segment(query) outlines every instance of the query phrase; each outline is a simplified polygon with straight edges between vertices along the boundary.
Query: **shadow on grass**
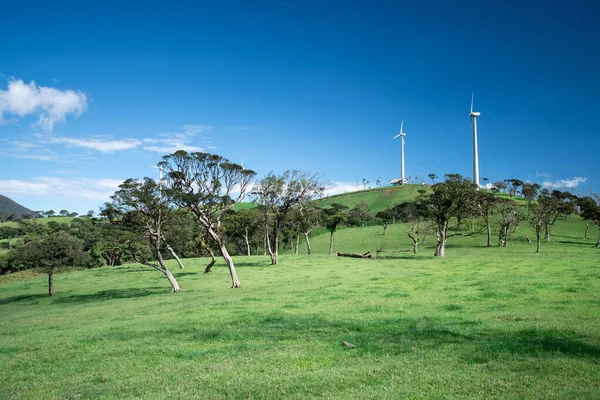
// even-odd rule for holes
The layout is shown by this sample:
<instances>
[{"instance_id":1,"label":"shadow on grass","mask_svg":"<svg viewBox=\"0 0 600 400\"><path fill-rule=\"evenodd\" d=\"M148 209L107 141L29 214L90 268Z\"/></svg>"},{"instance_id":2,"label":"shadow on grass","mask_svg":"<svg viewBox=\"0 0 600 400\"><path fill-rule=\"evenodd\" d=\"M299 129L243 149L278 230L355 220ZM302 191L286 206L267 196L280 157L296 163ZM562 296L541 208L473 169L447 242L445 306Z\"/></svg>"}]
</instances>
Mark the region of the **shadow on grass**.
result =
<instances>
[{"instance_id":1,"label":"shadow on grass","mask_svg":"<svg viewBox=\"0 0 600 400\"><path fill-rule=\"evenodd\" d=\"M0 304L7 304L19 302L24 302L32 300L36 300L45 298L49 298L48 294L41 294L37 294L21 295L13 296L1 299L0 300Z\"/></svg>"},{"instance_id":2,"label":"shadow on grass","mask_svg":"<svg viewBox=\"0 0 600 400\"><path fill-rule=\"evenodd\" d=\"M226 323L222 326L214 325L210 327L186 325L172 326L162 332L171 339L179 337L183 340L208 341L216 340L232 343L215 351L231 351L230 347L242 342L251 350L253 338L259 342L276 344L282 341L306 341L306 337L319 342L328 342L335 346L345 340L356 345L355 351L359 354L401 354L422 349L450 349L468 362L480 363L503 357L508 354L525 357L554 358L570 357L599 360L600 356L600 346L586 342L586 337L573 331L550 329L526 329L510 330L485 328L481 321L465 319L446 319L426 317L412 317L364 321L332 320L317 315L311 316L292 316L279 312L274 312L269 314L245 313Z\"/></svg>"},{"instance_id":3,"label":"shadow on grass","mask_svg":"<svg viewBox=\"0 0 600 400\"><path fill-rule=\"evenodd\" d=\"M67 303L79 303L119 299L128 299L144 297L158 294L169 293L169 290L167 286L163 286L159 287L145 288L143 289L135 288L117 289L105 290L94 293L86 294L74 295L66 297L55 297L53 302L62 304Z\"/></svg>"}]
</instances>

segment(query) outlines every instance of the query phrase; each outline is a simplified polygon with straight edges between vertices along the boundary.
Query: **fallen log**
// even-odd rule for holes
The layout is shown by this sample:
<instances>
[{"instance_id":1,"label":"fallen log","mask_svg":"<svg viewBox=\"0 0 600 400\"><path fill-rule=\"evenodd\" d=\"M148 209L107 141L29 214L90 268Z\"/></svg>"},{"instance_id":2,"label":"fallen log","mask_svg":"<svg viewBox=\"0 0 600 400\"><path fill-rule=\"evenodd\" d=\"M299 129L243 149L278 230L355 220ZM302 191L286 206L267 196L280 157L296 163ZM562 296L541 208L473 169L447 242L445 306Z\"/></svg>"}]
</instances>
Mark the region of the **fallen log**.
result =
<instances>
[{"instance_id":1,"label":"fallen log","mask_svg":"<svg viewBox=\"0 0 600 400\"><path fill-rule=\"evenodd\" d=\"M413 250L412 249L394 250L385 250L379 249L378 248L377 253L386 253L384 252L393 253L400 253L409 252L413 252Z\"/></svg>"},{"instance_id":2,"label":"fallen log","mask_svg":"<svg viewBox=\"0 0 600 400\"><path fill-rule=\"evenodd\" d=\"M359 258L372 258L372 255L368 252L363 254L359 254L347 253L336 252L336 256L344 257Z\"/></svg>"}]
</instances>

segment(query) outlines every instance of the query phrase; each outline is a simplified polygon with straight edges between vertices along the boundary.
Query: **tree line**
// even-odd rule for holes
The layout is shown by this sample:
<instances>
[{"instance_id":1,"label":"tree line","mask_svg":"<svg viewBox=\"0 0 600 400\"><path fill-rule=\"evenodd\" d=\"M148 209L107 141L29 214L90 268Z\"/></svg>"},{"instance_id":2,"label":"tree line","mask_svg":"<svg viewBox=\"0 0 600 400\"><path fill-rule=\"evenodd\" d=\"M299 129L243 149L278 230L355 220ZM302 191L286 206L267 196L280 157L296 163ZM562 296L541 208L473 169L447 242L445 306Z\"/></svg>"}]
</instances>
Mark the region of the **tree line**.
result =
<instances>
[{"instance_id":1,"label":"tree line","mask_svg":"<svg viewBox=\"0 0 600 400\"><path fill-rule=\"evenodd\" d=\"M600 226L600 210L596 198L588 197L579 198L567 192L548 191L535 184L512 182L513 187L521 188L519 201L512 197L517 194L517 189L507 197L496 187L492 190L483 190L469 180L457 174L447 174L443 182L436 183L420 189L417 199L391 207L372 216L368 204L361 202L352 208L336 203L321 208L317 200L322 197L325 189L320 174L294 170L278 174L270 173L255 182L256 173L218 155L207 153L178 151L162 158L158 165L165 176L158 181L150 178L125 180L96 217L76 218L69 224L52 221L45 225L22 220L16 228L0 227L0 237L22 237L21 241L13 246L9 240L8 251L0 255L0 268L3 272L35 267L43 269L48 275L49 295L54 293L52 277L57 268L75 265L88 267L113 266L129 262L136 262L157 270L167 279L173 292L181 291L180 285L164 260L175 259L180 269L185 267L181 259L203 256L210 257L204 271L209 274L218 256L222 257L228 268L233 289L242 286L231 255L268 254L272 265L278 265L280 249L285 246L298 253L301 239L305 242L307 254L311 253L310 236L315 230L329 233L329 254L333 253L335 232L342 226L364 226L371 223L381 223L386 234L388 223L404 222L415 253L428 235L437 237L435 255L444 258L447 241L454 236L487 233L487 245L492 246L494 231L500 245L505 247L519 224L526 220L535 228L538 252L542 236L549 242L551 227L557 218L579 213L586 223ZM234 208L247 197L254 203L252 208Z\"/></svg>"}]
</instances>

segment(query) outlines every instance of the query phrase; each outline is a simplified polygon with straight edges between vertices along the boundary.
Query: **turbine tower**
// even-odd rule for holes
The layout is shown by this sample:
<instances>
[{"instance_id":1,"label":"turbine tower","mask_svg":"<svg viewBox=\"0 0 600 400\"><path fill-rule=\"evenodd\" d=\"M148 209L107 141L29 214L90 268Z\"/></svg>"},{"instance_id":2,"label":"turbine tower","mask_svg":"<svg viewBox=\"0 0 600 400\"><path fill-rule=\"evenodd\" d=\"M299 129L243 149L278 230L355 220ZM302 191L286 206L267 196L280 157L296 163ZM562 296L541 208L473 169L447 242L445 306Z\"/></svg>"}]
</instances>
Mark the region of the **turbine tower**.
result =
<instances>
[{"instance_id":1,"label":"turbine tower","mask_svg":"<svg viewBox=\"0 0 600 400\"><path fill-rule=\"evenodd\" d=\"M480 112L473 112L474 92L472 95L472 99L470 113L470 117L473 124L473 182L479 187L479 175L478 154L477 129L477 119L480 115Z\"/></svg>"},{"instance_id":2,"label":"turbine tower","mask_svg":"<svg viewBox=\"0 0 600 400\"><path fill-rule=\"evenodd\" d=\"M400 137L401 137L401 173L400 184L404 184L408 182L405 176L404 156L405 150L405 142L404 138L406 134L403 130L403 119L401 123L400 133L394 137L394 139Z\"/></svg>"}]
</instances>

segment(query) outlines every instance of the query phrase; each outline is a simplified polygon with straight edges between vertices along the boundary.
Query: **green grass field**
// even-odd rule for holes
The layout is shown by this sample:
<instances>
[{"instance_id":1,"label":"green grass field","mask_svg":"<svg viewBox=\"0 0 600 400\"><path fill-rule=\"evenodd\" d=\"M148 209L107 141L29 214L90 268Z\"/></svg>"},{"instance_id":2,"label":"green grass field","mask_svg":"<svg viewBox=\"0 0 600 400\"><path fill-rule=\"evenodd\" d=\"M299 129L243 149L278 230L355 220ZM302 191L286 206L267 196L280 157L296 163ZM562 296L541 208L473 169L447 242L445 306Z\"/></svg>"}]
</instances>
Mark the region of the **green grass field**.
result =
<instances>
[{"instance_id":1,"label":"green grass field","mask_svg":"<svg viewBox=\"0 0 600 400\"><path fill-rule=\"evenodd\" d=\"M39 218L33 219L28 221L34 221L40 223L46 224L52 221L54 221L62 224L63 223L70 224L73 219L73 217L54 216L56 217ZM0 222L0 226L8 226L15 227L19 226L17 222L11 222Z\"/></svg>"},{"instance_id":2,"label":"green grass field","mask_svg":"<svg viewBox=\"0 0 600 400\"><path fill-rule=\"evenodd\" d=\"M428 188L428 186L415 185L392 186L370 189L362 191L347 193L331 196L319 201L319 206L324 207L333 203L337 203L352 208L357 204L363 202L369 204L372 215L374 215L378 212L387 208L387 207L396 205L406 201L413 200L419 195L418 190Z\"/></svg>"},{"instance_id":3,"label":"green grass field","mask_svg":"<svg viewBox=\"0 0 600 400\"><path fill-rule=\"evenodd\" d=\"M485 248L485 237L449 239L446 259L433 258L433 237L421 249L421 254L389 253L378 259L352 259L326 255L328 234L312 239L314 255L282 255L280 266L270 266L267 257L236 257L242 289L229 289L230 278L222 261L210 275L202 274L206 259L185 260L186 270L173 269L184 292L173 295L165 278L150 268L134 265L63 273L55 276L56 297L46 297L46 277L29 275L28 279L13 281L2 278L0 286L0 398L244 398L300 399L307 398L355 399L376 398L599 398L600 388L600 255L593 239L582 241L583 225L576 217L556 223L551 244L543 243L540 255L523 238L531 233L527 226L520 227L512 246L505 248ZM342 229L336 233L336 251L360 252L411 247L399 225L392 225L384 238L380 227ZM355 344L355 349L341 346L342 340Z\"/></svg>"}]
</instances>

